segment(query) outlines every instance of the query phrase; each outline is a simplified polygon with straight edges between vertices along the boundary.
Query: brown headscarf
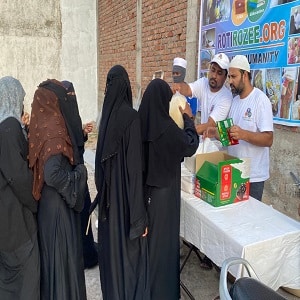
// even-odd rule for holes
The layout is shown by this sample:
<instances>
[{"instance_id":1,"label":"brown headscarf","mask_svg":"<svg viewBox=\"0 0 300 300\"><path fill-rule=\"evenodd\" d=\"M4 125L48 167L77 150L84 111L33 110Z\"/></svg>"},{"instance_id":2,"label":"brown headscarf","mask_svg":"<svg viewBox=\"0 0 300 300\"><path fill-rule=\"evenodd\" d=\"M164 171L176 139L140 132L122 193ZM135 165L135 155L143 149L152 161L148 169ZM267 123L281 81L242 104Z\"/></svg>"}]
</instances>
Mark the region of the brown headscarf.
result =
<instances>
[{"instance_id":1,"label":"brown headscarf","mask_svg":"<svg viewBox=\"0 0 300 300\"><path fill-rule=\"evenodd\" d=\"M41 192L44 181L44 166L48 158L53 155L62 154L68 158L71 164L73 164L73 151L71 141L66 126L65 121L61 113L58 99L54 92L39 86L34 95L34 98L32 104L31 119L28 138L29 142L29 166L32 168L34 176L33 189L33 195L36 200L39 200L41 196ZM61 85L60 81L52 80L55 83Z\"/></svg>"}]
</instances>

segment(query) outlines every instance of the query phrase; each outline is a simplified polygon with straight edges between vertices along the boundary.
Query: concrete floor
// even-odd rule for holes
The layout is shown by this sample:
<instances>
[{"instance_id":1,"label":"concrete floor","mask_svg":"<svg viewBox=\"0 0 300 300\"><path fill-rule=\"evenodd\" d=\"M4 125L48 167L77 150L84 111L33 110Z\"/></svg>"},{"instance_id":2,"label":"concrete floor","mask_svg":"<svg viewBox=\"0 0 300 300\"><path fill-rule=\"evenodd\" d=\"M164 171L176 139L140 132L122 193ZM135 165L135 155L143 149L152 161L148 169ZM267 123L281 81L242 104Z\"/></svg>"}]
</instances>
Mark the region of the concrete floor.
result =
<instances>
[{"instance_id":1,"label":"concrete floor","mask_svg":"<svg viewBox=\"0 0 300 300\"><path fill-rule=\"evenodd\" d=\"M212 300L219 295L219 272L214 268L211 270L204 270L200 268L199 259L193 251L190 257L181 274L181 280L185 285L193 296L195 300ZM85 271L86 279L86 284L88 300L102 300L98 266L94 268ZM281 289L277 291L282 295L289 300L299 300L299 298L288 293ZM190 300L189 296L185 292L182 288L181 290L181 300ZM186 254L188 250L186 246L184 246L184 253Z\"/></svg>"},{"instance_id":2,"label":"concrete floor","mask_svg":"<svg viewBox=\"0 0 300 300\"><path fill-rule=\"evenodd\" d=\"M192 252L188 260L181 273L181 280L196 300L212 300L219 295L219 277L220 273L214 268L211 270L205 270L200 267L200 262L195 252ZM99 267L97 266L92 269L87 269L85 272L87 296L88 300L102 300L102 295L101 293ZM85 161L88 171L89 176L88 181L91 197L92 201L96 195L96 191L94 183L94 157L95 153L94 149L87 149L85 155ZM288 293L281 289L277 291L289 300L299 300L299 298ZM97 239L97 233L95 223L97 218L95 214L93 214L91 223L95 240ZM189 296L181 288L181 300L190 300ZM183 261L184 257L188 252L188 247L183 244L182 251L182 257L181 261Z\"/></svg>"}]
</instances>

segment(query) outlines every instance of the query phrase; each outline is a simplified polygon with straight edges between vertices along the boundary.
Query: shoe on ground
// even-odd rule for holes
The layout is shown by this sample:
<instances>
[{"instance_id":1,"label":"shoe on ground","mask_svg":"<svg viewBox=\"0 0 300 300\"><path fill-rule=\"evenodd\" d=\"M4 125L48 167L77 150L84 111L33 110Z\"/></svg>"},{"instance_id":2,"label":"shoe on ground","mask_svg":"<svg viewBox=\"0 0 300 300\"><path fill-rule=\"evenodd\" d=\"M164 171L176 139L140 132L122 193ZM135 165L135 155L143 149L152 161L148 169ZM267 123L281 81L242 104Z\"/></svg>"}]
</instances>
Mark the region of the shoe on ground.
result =
<instances>
[{"instance_id":1,"label":"shoe on ground","mask_svg":"<svg viewBox=\"0 0 300 300\"><path fill-rule=\"evenodd\" d=\"M205 255L200 264L200 266L201 268L207 270L211 270L213 267L213 262L206 256Z\"/></svg>"}]
</instances>

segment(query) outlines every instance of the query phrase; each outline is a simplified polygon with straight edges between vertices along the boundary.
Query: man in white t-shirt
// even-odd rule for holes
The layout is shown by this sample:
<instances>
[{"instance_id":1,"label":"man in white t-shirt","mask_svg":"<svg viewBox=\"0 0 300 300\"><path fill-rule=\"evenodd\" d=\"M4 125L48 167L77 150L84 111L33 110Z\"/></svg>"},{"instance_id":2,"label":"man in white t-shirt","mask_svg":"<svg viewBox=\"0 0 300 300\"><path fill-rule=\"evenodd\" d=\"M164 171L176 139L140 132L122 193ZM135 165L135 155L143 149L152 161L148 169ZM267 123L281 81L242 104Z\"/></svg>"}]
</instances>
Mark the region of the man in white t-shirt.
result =
<instances>
[{"instance_id":1,"label":"man in white t-shirt","mask_svg":"<svg viewBox=\"0 0 300 300\"><path fill-rule=\"evenodd\" d=\"M232 95L229 89L224 84L226 80L228 71L229 60L226 54L220 53L214 56L210 63L209 68L208 77L203 77L192 83L188 84L184 82L174 82L172 88L174 93L177 91L187 97L195 97L200 102L198 106L201 106L201 123L196 126L197 133L201 135L205 132L207 128L212 126L215 127L217 122L226 119L232 102ZM205 269L213 269L213 262L205 255L201 262L200 266Z\"/></svg>"},{"instance_id":2,"label":"man in white t-shirt","mask_svg":"<svg viewBox=\"0 0 300 300\"><path fill-rule=\"evenodd\" d=\"M178 91L185 96L197 98L200 102L201 110L201 124L195 126L199 135L202 134L208 127L215 126L217 121L226 119L229 111L232 99L232 95L230 91L224 84L226 80L228 71L229 60L226 54L220 53L214 56L210 63L210 66L208 74L208 78L203 77L192 83L188 84L184 82L176 83L173 84L172 88L174 92Z\"/></svg>"},{"instance_id":3,"label":"man in white t-shirt","mask_svg":"<svg viewBox=\"0 0 300 300\"><path fill-rule=\"evenodd\" d=\"M230 128L230 136L234 139L238 140L240 144L228 146L228 153L239 158L251 158L250 183L250 195L260 201L262 198L264 183L269 177L269 150L273 142L273 118L271 102L265 94L259 89L252 86L251 81L250 65L247 59L244 55L236 55L229 64L229 69L228 76L231 89L233 94L235 94L228 117L232 118L234 126Z\"/></svg>"}]
</instances>

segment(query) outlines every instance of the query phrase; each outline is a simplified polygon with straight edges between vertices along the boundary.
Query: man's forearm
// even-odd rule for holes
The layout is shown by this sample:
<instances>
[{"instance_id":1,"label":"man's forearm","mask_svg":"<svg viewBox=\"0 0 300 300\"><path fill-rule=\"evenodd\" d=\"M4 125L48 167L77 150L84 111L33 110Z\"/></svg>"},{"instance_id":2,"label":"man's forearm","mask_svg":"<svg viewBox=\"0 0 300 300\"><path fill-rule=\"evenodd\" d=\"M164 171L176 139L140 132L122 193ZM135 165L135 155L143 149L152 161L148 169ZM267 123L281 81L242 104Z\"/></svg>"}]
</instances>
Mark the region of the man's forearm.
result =
<instances>
[{"instance_id":1,"label":"man's forearm","mask_svg":"<svg viewBox=\"0 0 300 300\"><path fill-rule=\"evenodd\" d=\"M174 83L172 87L173 91L173 92L177 91L181 94L185 96L190 97L192 96L192 92L189 85L185 82L180 82L182 83Z\"/></svg>"}]
</instances>

